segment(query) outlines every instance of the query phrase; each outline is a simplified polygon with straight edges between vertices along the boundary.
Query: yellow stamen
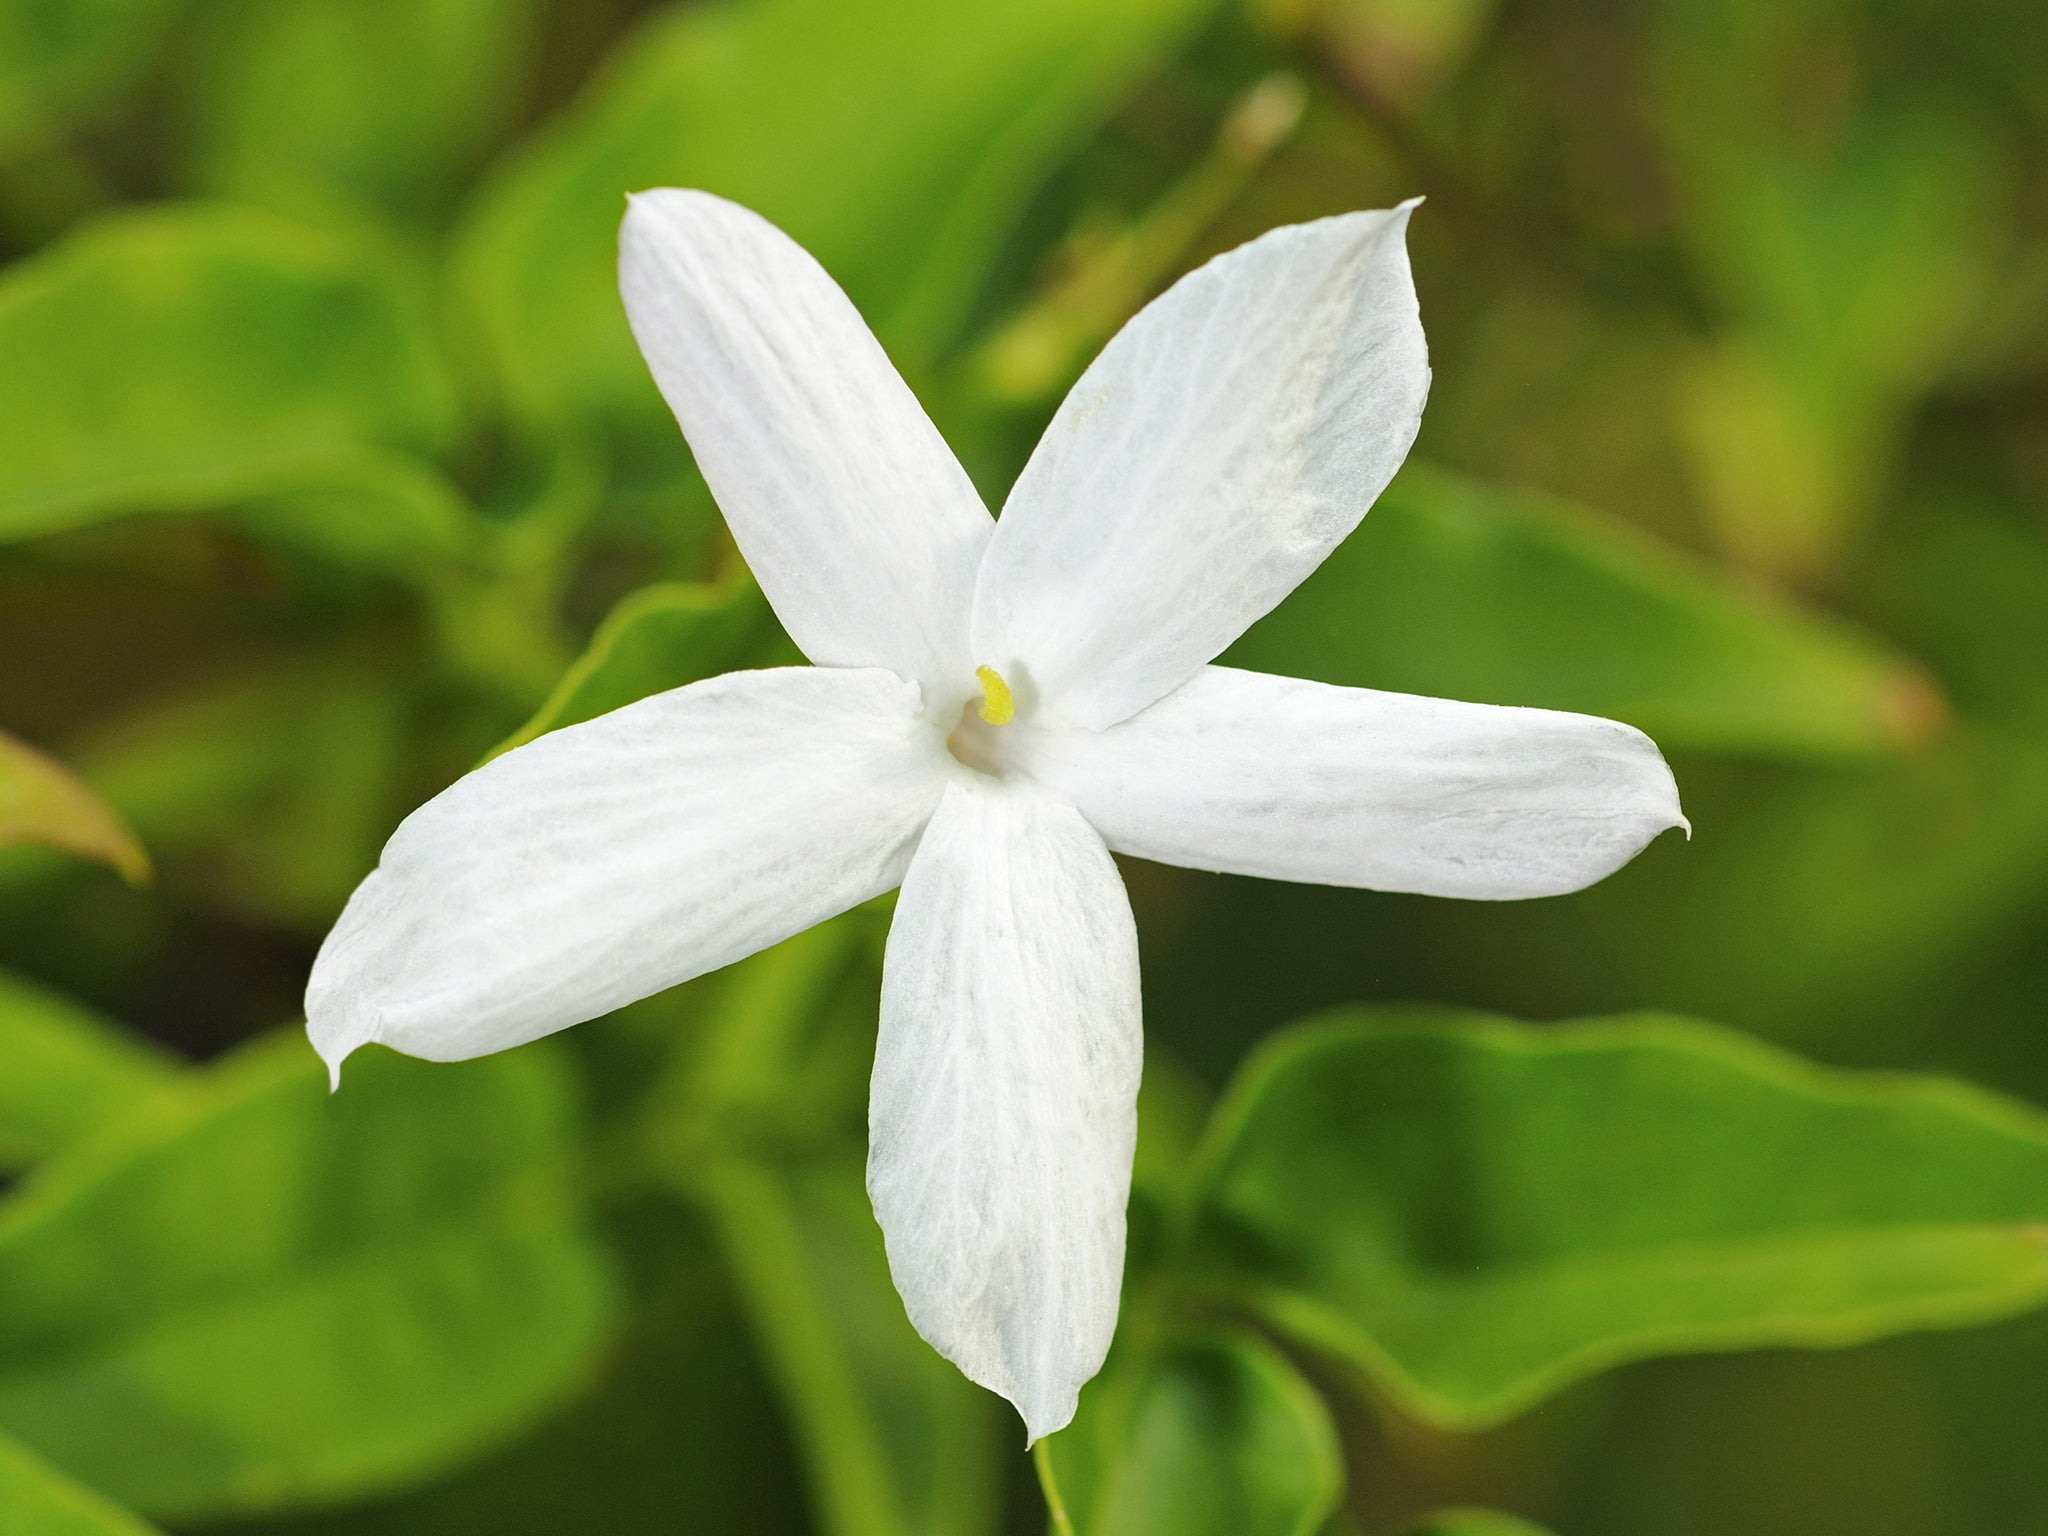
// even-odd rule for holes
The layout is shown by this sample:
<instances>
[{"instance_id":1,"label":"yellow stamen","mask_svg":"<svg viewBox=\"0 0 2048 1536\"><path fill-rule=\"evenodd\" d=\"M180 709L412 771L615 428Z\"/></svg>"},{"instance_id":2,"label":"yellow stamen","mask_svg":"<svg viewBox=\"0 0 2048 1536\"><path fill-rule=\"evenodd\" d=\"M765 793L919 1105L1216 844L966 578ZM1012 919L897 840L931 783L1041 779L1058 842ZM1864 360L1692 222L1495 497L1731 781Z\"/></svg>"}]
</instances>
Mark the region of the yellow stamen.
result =
<instances>
[{"instance_id":1,"label":"yellow stamen","mask_svg":"<svg viewBox=\"0 0 2048 1536\"><path fill-rule=\"evenodd\" d=\"M1015 702L1008 684L993 667L983 665L976 668L976 675L983 687L984 699L977 711L983 721L993 725L1001 725L1011 722L1015 713Z\"/></svg>"}]
</instances>

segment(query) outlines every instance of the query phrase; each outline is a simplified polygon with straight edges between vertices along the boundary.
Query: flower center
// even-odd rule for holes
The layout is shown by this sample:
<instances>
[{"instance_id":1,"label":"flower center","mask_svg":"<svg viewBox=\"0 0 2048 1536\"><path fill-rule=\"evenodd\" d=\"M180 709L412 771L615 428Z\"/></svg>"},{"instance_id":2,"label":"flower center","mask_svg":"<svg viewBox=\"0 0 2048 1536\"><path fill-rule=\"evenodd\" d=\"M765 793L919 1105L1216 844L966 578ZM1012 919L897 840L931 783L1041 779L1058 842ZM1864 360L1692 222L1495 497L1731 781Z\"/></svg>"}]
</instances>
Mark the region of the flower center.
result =
<instances>
[{"instance_id":1,"label":"flower center","mask_svg":"<svg viewBox=\"0 0 2048 1536\"><path fill-rule=\"evenodd\" d=\"M982 773L1001 778L1005 770L1001 728L1011 723L1016 717L1016 700L1008 683L994 667L983 665L975 670L983 692L979 702L971 700L963 707L958 723L945 741L949 750L958 761Z\"/></svg>"},{"instance_id":2,"label":"flower center","mask_svg":"<svg viewBox=\"0 0 2048 1536\"><path fill-rule=\"evenodd\" d=\"M984 697L977 711L981 719L991 725L1005 725L1015 717L1015 701L1008 684L998 671L989 665L977 666L976 675L982 686Z\"/></svg>"}]
</instances>

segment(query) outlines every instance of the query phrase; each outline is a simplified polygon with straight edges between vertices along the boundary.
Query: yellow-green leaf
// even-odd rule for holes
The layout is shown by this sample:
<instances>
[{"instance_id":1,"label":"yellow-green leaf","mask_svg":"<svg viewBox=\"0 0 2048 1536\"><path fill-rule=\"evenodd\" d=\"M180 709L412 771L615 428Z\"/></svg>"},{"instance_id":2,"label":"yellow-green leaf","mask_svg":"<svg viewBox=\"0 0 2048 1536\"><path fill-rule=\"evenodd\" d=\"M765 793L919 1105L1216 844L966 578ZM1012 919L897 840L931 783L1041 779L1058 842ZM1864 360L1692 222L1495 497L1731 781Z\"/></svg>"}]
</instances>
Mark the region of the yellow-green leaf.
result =
<instances>
[{"instance_id":1,"label":"yellow-green leaf","mask_svg":"<svg viewBox=\"0 0 2048 1536\"><path fill-rule=\"evenodd\" d=\"M0 731L0 846L21 842L38 843L109 864L133 884L148 879L150 862L140 843L117 814L92 789L62 765L11 736Z\"/></svg>"},{"instance_id":2,"label":"yellow-green leaf","mask_svg":"<svg viewBox=\"0 0 2048 1536\"><path fill-rule=\"evenodd\" d=\"M151 1536L154 1528L62 1474L12 1441L0 1436L0 1529L12 1536Z\"/></svg>"},{"instance_id":3,"label":"yellow-green leaf","mask_svg":"<svg viewBox=\"0 0 2048 1536\"><path fill-rule=\"evenodd\" d=\"M331 471L355 478L364 455L376 449L432 451L448 446L457 428L455 394L420 302L385 254L351 240L246 209L190 204L110 216L0 275L0 542L29 538L129 512L213 509L308 485Z\"/></svg>"},{"instance_id":4,"label":"yellow-green leaf","mask_svg":"<svg viewBox=\"0 0 2048 1536\"><path fill-rule=\"evenodd\" d=\"M539 8L535 0L268 0L231 10L209 34L209 55L191 73L195 176L209 193L310 214L366 205L426 219L445 208L459 179L517 107Z\"/></svg>"}]
</instances>

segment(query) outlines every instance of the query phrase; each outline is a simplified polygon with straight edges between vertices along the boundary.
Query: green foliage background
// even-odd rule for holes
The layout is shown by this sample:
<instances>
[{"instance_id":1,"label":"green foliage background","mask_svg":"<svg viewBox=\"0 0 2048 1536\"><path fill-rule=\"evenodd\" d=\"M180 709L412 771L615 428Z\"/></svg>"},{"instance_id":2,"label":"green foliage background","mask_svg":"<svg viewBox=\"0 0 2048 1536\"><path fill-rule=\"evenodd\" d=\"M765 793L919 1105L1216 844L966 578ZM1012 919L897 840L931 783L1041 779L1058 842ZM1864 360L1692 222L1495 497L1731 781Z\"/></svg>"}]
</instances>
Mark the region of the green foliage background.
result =
<instances>
[{"instance_id":1,"label":"green foliage background","mask_svg":"<svg viewBox=\"0 0 2048 1536\"><path fill-rule=\"evenodd\" d=\"M1393 1536L1953 1536L2047 1531L2048 1088L2048 13L2029 0L310 0L0 0L0 1169L0 1529L14 1536L816 1531L832 1536ZM762 209L816 253L861 305L994 504L1092 350L1179 271L1272 225L1427 193L1412 239L1436 382L1416 457L1352 539L1229 659L1334 682L1592 711L1647 728L1672 757L1695 829L1580 896L1504 907L1275 885L1125 863L1144 945L1148 1057L1124 1322L1076 1423L1027 1459L1014 1416L919 1344L901 1315L859 1181L884 903L560 1038L456 1068L368 1052L335 1097L292 1021L317 940L400 816L499 746L720 670L790 658L627 337L611 273L625 190L706 185Z\"/></svg>"}]
</instances>

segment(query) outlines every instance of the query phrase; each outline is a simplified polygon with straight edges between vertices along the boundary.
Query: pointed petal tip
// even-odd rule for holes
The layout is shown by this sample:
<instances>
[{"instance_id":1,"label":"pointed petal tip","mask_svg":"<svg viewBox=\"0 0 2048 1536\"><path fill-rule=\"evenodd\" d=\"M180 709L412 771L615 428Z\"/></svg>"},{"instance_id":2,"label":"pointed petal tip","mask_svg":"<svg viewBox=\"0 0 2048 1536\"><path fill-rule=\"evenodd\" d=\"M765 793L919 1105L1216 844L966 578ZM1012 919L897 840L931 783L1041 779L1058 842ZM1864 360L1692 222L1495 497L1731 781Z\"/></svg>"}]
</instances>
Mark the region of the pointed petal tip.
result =
<instances>
[{"instance_id":1,"label":"pointed petal tip","mask_svg":"<svg viewBox=\"0 0 2048 1536\"><path fill-rule=\"evenodd\" d=\"M337 1018L332 1005L332 995L326 988L309 988L305 1027L309 1043L328 1070L330 1095L339 1091L343 1064L360 1047L376 1040L378 1032L374 1010L367 1025L360 1010L346 1010Z\"/></svg>"},{"instance_id":2,"label":"pointed petal tip","mask_svg":"<svg viewBox=\"0 0 2048 1536\"><path fill-rule=\"evenodd\" d=\"M1026 1449L1028 1453L1050 1436L1066 1428L1072 1421L1077 1410L1077 1401L1070 1401L1063 1411L1043 1415L1027 1414L1020 1406L1019 1410L1026 1432Z\"/></svg>"},{"instance_id":3,"label":"pointed petal tip","mask_svg":"<svg viewBox=\"0 0 2048 1536\"><path fill-rule=\"evenodd\" d=\"M322 1041L309 1023L308 1035L315 1051L327 1068L330 1094L338 1093L341 1083L341 1074L344 1063L364 1042Z\"/></svg>"}]
</instances>

